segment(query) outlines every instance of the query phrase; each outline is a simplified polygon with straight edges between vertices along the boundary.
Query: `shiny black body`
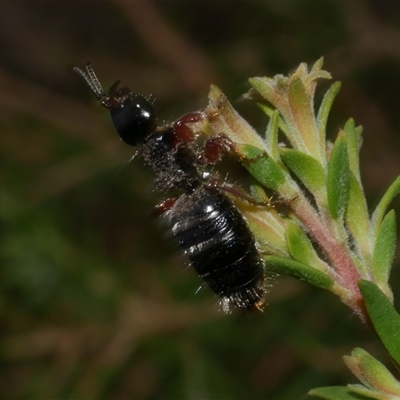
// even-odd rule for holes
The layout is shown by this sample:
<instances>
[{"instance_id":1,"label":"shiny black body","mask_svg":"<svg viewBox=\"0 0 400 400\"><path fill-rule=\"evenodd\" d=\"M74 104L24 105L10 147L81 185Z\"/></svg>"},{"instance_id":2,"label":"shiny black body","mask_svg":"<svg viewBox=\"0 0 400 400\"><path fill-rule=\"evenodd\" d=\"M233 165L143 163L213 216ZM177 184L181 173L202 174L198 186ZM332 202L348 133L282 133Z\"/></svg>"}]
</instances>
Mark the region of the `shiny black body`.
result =
<instances>
[{"instance_id":1,"label":"shiny black body","mask_svg":"<svg viewBox=\"0 0 400 400\"><path fill-rule=\"evenodd\" d=\"M132 94L126 97L122 107L117 107L110 109L112 120L115 128L124 142L132 146L138 145L142 143L144 137L148 136L148 132L154 131L155 127L155 115L153 107L145 98L137 94ZM131 135L133 130L137 134Z\"/></svg>"},{"instance_id":2,"label":"shiny black body","mask_svg":"<svg viewBox=\"0 0 400 400\"><path fill-rule=\"evenodd\" d=\"M194 150L192 140L187 134L186 120L195 119L196 115L185 116L170 126L155 129L155 115L151 104L143 97L132 93L126 88L116 91L117 84L113 85L108 94L105 93L89 64L86 73L77 68L75 69L86 81L103 105L110 110L115 128L125 142L130 145L140 145L139 152L143 159L155 172L155 188L168 194L178 194L178 196L166 200L161 208L169 222L172 232L193 267L204 281L220 298L220 304L225 312L230 312L230 306L245 308L257 307L261 310L265 294L265 279L263 265L254 238L241 214L222 189L205 177L198 149Z\"/></svg>"},{"instance_id":3,"label":"shiny black body","mask_svg":"<svg viewBox=\"0 0 400 400\"><path fill-rule=\"evenodd\" d=\"M191 264L200 276L214 292L220 296L223 309L228 312L231 304L237 307L249 308L263 300L265 290L263 265L256 247L254 239L243 217L228 197L217 188L203 184L191 193L185 193L181 195L172 208L168 216L171 223L173 233L177 238L180 245L189 259Z\"/></svg>"}]
</instances>

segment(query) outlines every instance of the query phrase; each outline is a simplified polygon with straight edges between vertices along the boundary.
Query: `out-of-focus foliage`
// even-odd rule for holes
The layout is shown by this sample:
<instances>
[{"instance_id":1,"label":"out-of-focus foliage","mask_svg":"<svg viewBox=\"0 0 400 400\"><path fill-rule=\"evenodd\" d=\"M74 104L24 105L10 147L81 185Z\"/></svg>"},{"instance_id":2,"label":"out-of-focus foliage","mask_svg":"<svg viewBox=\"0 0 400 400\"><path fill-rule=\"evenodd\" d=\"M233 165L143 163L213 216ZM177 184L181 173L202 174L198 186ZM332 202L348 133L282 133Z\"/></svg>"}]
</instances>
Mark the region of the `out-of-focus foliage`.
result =
<instances>
[{"instance_id":1,"label":"out-of-focus foliage","mask_svg":"<svg viewBox=\"0 0 400 400\"><path fill-rule=\"evenodd\" d=\"M264 314L226 316L217 311L216 300L207 288L194 295L200 281L181 259L150 213L160 196L151 192L151 174L138 160L128 163L133 151L119 141L106 112L94 103L92 96L72 70L90 60L106 88L119 78L134 91L155 96L159 122L172 121L184 112L204 108L210 83L217 83L231 99L239 98L235 106L262 134L267 122L258 108L239 99L250 76L286 73L303 61L312 62L324 54L326 70L344 83L327 124L333 134L350 116L364 128L360 170L371 205L399 173L400 91L400 3L385 1L337 2L143 2L4 2L0 4L0 143L1 159L0 212L1 235L0 304L0 398L209 399L293 399L311 387L347 384L352 380L340 357L357 346L376 354L362 328L332 296L288 278L276 277ZM394 267L392 281L393 292L399 291L399 274Z\"/></svg>"}]
</instances>

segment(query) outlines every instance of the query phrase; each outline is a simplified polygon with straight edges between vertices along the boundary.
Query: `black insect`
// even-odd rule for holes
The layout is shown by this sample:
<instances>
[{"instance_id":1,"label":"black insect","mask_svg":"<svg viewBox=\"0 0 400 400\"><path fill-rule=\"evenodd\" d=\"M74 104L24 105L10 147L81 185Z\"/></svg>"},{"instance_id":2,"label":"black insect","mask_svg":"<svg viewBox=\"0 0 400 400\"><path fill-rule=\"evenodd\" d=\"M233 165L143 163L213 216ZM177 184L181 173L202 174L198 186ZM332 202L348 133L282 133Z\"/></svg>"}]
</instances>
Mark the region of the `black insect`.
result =
<instances>
[{"instance_id":1,"label":"black insect","mask_svg":"<svg viewBox=\"0 0 400 400\"><path fill-rule=\"evenodd\" d=\"M85 72L78 68L73 68L84 79L103 106L110 110L113 123L122 140L131 146L139 146L138 152L155 173L155 188L167 194L178 193L177 196L167 198L158 207L169 221L172 232L195 270L206 283L220 298L220 304L225 312L230 312L230 306L250 309L254 307L261 309L263 304L266 290L263 264L253 236L240 212L224 192L224 187L204 172L204 163L218 159L223 147L218 139L212 138L200 150L194 146L194 136L187 124L205 119L205 115L200 112L188 113L170 125L162 127L156 127L155 112L151 103L143 96L133 93L126 87L117 90L119 81L112 85L108 93L105 92L89 62Z\"/></svg>"}]
</instances>

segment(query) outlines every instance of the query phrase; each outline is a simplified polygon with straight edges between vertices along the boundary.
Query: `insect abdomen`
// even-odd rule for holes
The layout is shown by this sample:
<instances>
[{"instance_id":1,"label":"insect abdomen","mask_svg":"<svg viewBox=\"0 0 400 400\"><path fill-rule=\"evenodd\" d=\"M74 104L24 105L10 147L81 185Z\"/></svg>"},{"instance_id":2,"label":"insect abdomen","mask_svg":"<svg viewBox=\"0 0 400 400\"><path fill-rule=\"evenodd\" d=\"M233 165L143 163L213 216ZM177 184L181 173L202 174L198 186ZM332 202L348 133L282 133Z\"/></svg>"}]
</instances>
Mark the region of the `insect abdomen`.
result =
<instances>
[{"instance_id":1,"label":"insect abdomen","mask_svg":"<svg viewBox=\"0 0 400 400\"><path fill-rule=\"evenodd\" d=\"M190 194L183 194L177 201L170 211L169 217L172 224L172 231L197 273L220 298L224 311L229 312L229 306L233 305L237 307L249 308L255 305L261 306L265 292L263 265L253 237L244 219L230 200L216 188L201 186Z\"/></svg>"}]
</instances>

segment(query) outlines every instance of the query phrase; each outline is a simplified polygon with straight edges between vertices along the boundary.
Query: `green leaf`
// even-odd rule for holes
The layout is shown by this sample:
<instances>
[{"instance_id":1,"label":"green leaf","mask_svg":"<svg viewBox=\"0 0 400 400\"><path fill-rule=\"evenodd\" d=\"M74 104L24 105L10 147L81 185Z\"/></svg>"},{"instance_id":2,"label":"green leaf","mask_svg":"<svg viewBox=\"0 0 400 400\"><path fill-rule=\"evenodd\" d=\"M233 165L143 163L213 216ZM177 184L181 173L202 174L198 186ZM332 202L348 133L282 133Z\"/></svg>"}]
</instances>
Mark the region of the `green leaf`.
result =
<instances>
[{"instance_id":1,"label":"green leaf","mask_svg":"<svg viewBox=\"0 0 400 400\"><path fill-rule=\"evenodd\" d=\"M322 55L313 65L311 69L310 73L314 73L318 71L321 71L322 68L324 63L324 58Z\"/></svg>"},{"instance_id":2,"label":"green leaf","mask_svg":"<svg viewBox=\"0 0 400 400\"><path fill-rule=\"evenodd\" d=\"M360 280L358 284L365 302L366 309L377 334L390 355L399 366L400 364L400 316L395 309L385 294L381 290L381 289L372 282L365 280Z\"/></svg>"},{"instance_id":3,"label":"green leaf","mask_svg":"<svg viewBox=\"0 0 400 400\"><path fill-rule=\"evenodd\" d=\"M365 196L361 185L352 172L350 172L349 179L349 195L345 218L347 227L350 231L365 263L370 263L371 261L370 256L371 251L370 248L370 224L368 210Z\"/></svg>"},{"instance_id":4,"label":"green leaf","mask_svg":"<svg viewBox=\"0 0 400 400\"><path fill-rule=\"evenodd\" d=\"M346 123L343 130L346 138L348 152L349 158L349 167L352 172L360 183L361 185L361 181L359 167L359 152L361 147L362 141L361 134L363 129L357 129L353 119L349 119Z\"/></svg>"},{"instance_id":5,"label":"green leaf","mask_svg":"<svg viewBox=\"0 0 400 400\"><path fill-rule=\"evenodd\" d=\"M281 158L291 171L292 170L309 191L315 195L326 187L326 178L324 170L318 161L314 158L302 152L293 149L285 148L280 149Z\"/></svg>"},{"instance_id":6,"label":"green leaf","mask_svg":"<svg viewBox=\"0 0 400 400\"><path fill-rule=\"evenodd\" d=\"M284 121L281 117L278 110L267 105L262 103L257 103L258 105L265 114L271 119L273 119L274 115L274 113L278 113L278 126L279 128L286 136L290 134L287 126Z\"/></svg>"},{"instance_id":7,"label":"green leaf","mask_svg":"<svg viewBox=\"0 0 400 400\"><path fill-rule=\"evenodd\" d=\"M287 180L283 171L284 167L280 165L265 153L258 148L250 145L244 145L239 147L245 156L245 159L241 162L249 172L263 185L273 190L277 190Z\"/></svg>"},{"instance_id":8,"label":"green leaf","mask_svg":"<svg viewBox=\"0 0 400 400\"><path fill-rule=\"evenodd\" d=\"M351 392L355 392L353 393L358 396L361 396L356 398L364 399L364 398L376 400L392 400L396 399L396 397L390 396L384 393L370 389L360 384L347 384L348 387Z\"/></svg>"},{"instance_id":9,"label":"green leaf","mask_svg":"<svg viewBox=\"0 0 400 400\"><path fill-rule=\"evenodd\" d=\"M336 219L340 218L344 213L346 209L348 199L349 187L349 176L350 174L348 158L347 145L345 140L342 134L339 134L333 147L329 162L328 173L327 191L328 195L328 201L330 212L333 218Z\"/></svg>"},{"instance_id":10,"label":"green leaf","mask_svg":"<svg viewBox=\"0 0 400 400\"><path fill-rule=\"evenodd\" d=\"M396 179L387 190L381 200L379 204L373 214L372 219L372 224L375 234L377 234L380 225L389 205L394 198L400 191L400 176L396 178Z\"/></svg>"},{"instance_id":11,"label":"green leaf","mask_svg":"<svg viewBox=\"0 0 400 400\"><path fill-rule=\"evenodd\" d=\"M288 95L289 104L292 117L302 141L309 153L317 157L319 156L320 142L315 123L314 112L312 106L312 98L301 78L296 75L293 75L290 81Z\"/></svg>"},{"instance_id":12,"label":"green leaf","mask_svg":"<svg viewBox=\"0 0 400 400\"><path fill-rule=\"evenodd\" d=\"M270 156L275 160L279 160L278 139L278 131L280 118L278 110L274 110L268 124L265 136L265 140L266 146Z\"/></svg>"},{"instance_id":13,"label":"green leaf","mask_svg":"<svg viewBox=\"0 0 400 400\"><path fill-rule=\"evenodd\" d=\"M385 286L388 282L390 271L392 264L396 246L397 233L396 224L396 218L394 210L391 210L385 217L380 227L377 237L374 250L372 267L377 283Z\"/></svg>"},{"instance_id":14,"label":"green leaf","mask_svg":"<svg viewBox=\"0 0 400 400\"><path fill-rule=\"evenodd\" d=\"M265 192L264 187L260 185L260 184L254 177L250 176L249 179L249 191L252 198L256 201L260 203L263 202L266 204L270 202L270 199Z\"/></svg>"},{"instance_id":15,"label":"green leaf","mask_svg":"<svg viewBox=\"0 0 400 400\"><path fill-rule=\"evenodd\" d=\"M333 386L331 387L325 387L313 389L308 392L311 396L317 396L324 399L331 400L358 400L369 399L366 397L362 396L350 392L349 388L342 386Z\"/></svg>"},{"instance_id":16,"label":"green leaf","mask_svg":"<svg viewBox=\"0 0 400 400\"><path fill-rule=\"evenodd\" d=\"M232 200L238 207L243 214L260 247L262 254L273 254L285 257L289 257L289 252L287 248L287 244L285 234L285 225L280 215L275 209L267 207L250 207L240 200L232 198Z\"/></svg>"},{"instance_id":17,"label":"green leaf","mask_svg":"<svg viewBox=\"0 0 400 400\"><path fill-rule=\"evenodd\" d=\"M307 282L315 286L320 287L326 289L330 289L334 284L333 280L325 273L317 269L294 260L282 257L274 256L265 256L263 258L266 263L266 268L271 271L288 275Z\"/></svg>"},{"instance_id":18,"label":"green leaf","mask_svg":"<svg viewBox=\"0 0 400 400\"><path fill-rule=\"evenodd\" d=\"M230 138L234 144L248 144L261 149L265 151L265 144L262 138L254 130L245 119L238 114L222 91L216 85L211 85L209 93L209 104L206 111L209 115L207 120L213 132L217 134L222 133Z\"/></svg>"},{"instance_id":19,"label":"green leaf","mask_svg":"<svg viewBox=\"0 0 400 400\"><path fill-rule=\"evenodd\" d=\"M324 142L327 122L328 117L334 100L339 91L341 86L341 82L334 82L325 94L319 109L317 117L317 125L320 136L321 142Z\"/></svg>"},{"instance_id":20,"label":"green leaf","mask_svg":"<svg viewBox=\"0 0 400 400\"><path fill-rule=\"evenodd\" d=\"M357 348L352 351L351 356L344 356L344 360L346 364L356 377L364 384L366 388L371 389L378 392L376 398L382 398L378 395L386 394L386 396L400 396L400 383L381 362L376 359L364 350L360 348ZM365 388L358 385L352 385L351 389L361 394L360 390L365 390Z\"/></svg>"},{"instance_id":21,"label":"green leaf","mask_svg":"<svg viewBox=\"0 0 400 400\"><path fill-rule=\"evenodd\" d=\"M322 262L315 251L313 246L310 240L301 228L293 221L289 220L286 226L286 238L288 246L290 253L295 260L300 262L306 265L312 265L316 268L322 271L327 270L327 266Z\"/></svg>"},{"instance_id":22,"label":"green leaf","mask_svg":"<svg viewBox=\"0 0 400 400\"><path fill-rule=\"evenodd\" d=\"M251 85L262 97L275 106L277 106L276 101L277 96L276 89L276 82L273 78L261 77L253 77L248 79Z\"/></svg>"},{"instance_id":23,"label":"green leaf","mask_svg":"<svg viewBox=\"0 0 400 400\"><path fill-rule=\"evenodd\" d=\"M294 73L293 75L298 75L302 80L305 87L309 90L311 95L313 95L315 90L315 81L318 79L331 79L331 74L328 72L322 69L324 61L324 57L320 57L314 64L308 73L308 65L305 63L301 63Z\"/></svg>"}]
</instances>

